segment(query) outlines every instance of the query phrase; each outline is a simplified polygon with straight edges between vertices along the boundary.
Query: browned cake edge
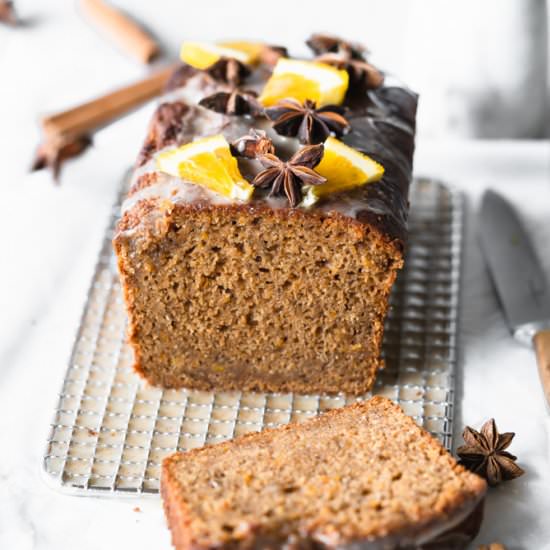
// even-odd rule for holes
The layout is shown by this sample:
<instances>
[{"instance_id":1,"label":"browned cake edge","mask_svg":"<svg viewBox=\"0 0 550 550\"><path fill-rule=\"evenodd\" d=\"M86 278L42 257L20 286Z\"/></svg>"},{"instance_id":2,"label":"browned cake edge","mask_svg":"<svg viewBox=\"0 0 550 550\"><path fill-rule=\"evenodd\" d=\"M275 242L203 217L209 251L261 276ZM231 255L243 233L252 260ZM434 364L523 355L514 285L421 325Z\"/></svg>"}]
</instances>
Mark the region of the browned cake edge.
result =
<instances>
[{"instance_id":1,"label":"browned cake edge","mask_svg":"<svg viewBox=\"0 0 550 550\"><path fill-rule=\"evenodd\" d=\"M399 530L382 539L349 540L343 547L378 550L396 548L401 548L399 540L423 530L433 530L437 532L434 538L416 548L424 550L457 550L462 548L477 535L483 518L484 499L487 487L486 482L480 477L470 472L460 465L449 455L455 471L468 478L473 497L463 494L461 499L446 503L445 508L415 525L413 529L405 525ZM168 526L171 532L173 546L178 550L206 550L220 547L216 541L212 541L207 545L200 545L194 540L191 528L191 513L184 499L172 470L184 455L187 461L200 453L208 453L212 446L206 446L183 452L174 453L163 460L160 490ZM299 424L295 423L243 435L235 439L216 444L215 447L231 450L250 440L259 442L271 439L280 431L293 431L298 426L310 425L349 414L355 410L379 405L404 415L410 423L411 428L417 430L422 438L433 448L446 452L442 445L425 430L421 428L392 401L382 396L374 396L369 401L356 403L332 410ZM253 539L256 534L251 529L249 538L223 546L225 548L255 548ZM441 515L453 514L457 519L456 523L441 532L437 529L442 521ZM305 546L297 545L296 548L332 548L329 544L322 545L319 541L311 539Z\"/></svg>"}]
</instances>

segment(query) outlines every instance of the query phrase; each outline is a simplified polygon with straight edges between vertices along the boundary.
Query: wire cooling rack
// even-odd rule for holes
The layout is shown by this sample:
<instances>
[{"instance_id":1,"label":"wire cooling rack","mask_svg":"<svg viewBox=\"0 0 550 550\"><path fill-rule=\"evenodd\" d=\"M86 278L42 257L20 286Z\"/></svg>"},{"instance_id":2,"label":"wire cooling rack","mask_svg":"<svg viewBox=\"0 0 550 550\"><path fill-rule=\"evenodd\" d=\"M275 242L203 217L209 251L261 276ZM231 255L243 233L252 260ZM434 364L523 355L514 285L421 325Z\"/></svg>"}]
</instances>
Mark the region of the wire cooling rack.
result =
<instances>
[{"instance_id":1,"label":"wire cooling rack","mask_svg":"<svg viewBox=\"0 0 550 550\"><path fill-rule=\"evenodd\" d=\"M231 438L247 432L309 418L329 409L342 406L358 399L340 395L336 396L229 392L214 393L185 390L163 390L145 385L132 370L132 353L125 341L126 318L111 243L114 227L126 188L123 183L114 208L90 289L53 420L43 463L48 479L57 487L78 494L131 494L158 493L162 458L177 450L186 450ZM450 448L453 432L454 375L457 349L457 328L462 240L463 207L461 195L436 181L418 178L412 186L409 242L404 269L400 272L391 296L391 309L387 319L384 340L385 369L379 373L373 393L384 395L398 402L408 414Z\"/></svg>"}]
</instances>

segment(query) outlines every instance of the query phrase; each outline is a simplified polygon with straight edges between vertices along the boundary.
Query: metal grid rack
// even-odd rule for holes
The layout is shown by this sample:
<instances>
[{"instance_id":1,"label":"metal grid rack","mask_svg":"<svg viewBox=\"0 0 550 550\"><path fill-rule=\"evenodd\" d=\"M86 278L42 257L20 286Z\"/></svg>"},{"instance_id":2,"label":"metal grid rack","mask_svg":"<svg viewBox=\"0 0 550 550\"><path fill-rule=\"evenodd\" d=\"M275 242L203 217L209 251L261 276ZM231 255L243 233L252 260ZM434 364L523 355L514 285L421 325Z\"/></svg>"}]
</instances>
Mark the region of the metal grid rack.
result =
<instances>
[{"instance_id":1,"label":"metal grid rack","mask_svg":"<svg viewBox=\"0 0 550 550\"><path fill-rule=\"evenodd\" d=\"M113 230L125 189L123 184L105 238L58 401L43 462L45 473L54 486L78 494L131 494L158 493L161 461L164 457L177 450L186 450L231 438L247 432L305 419L358 399L340 395L336 396L226 392L213 393L184 390L162 390L145 385L132 371L132 351L125 342L126 318L111 245ZM452 444L454 386L457 346L457 327L462 239L463 205L461 195L434 180L416 179L411 192L410 235L405 267L399 275L391 295L391 309L387 319L384 341L385 369L379 373L373 393L384 395L398 402L408 414L450 448Z\"/></svg>"}]
</instances>

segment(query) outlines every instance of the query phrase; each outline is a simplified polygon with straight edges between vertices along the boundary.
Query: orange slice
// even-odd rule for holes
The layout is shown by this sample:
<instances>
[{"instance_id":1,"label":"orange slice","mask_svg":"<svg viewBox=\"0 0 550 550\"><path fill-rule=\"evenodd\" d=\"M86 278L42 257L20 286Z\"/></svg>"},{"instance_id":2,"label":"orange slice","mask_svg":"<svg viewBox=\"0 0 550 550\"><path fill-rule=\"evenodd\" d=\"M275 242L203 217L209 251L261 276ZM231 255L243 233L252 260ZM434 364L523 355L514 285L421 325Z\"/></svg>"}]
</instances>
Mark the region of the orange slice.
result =
<instances>
[{"instance_id":1,"label":"orange slice","mask_svg":"<svg viewBox=\"0 0 550 550\"><path fill-rule=\"evenodd\" d=\"M261 43L246 41L225 41L217 43L219 46L242 52L247 55L249 59L248 64L256 64L260 61L260 56L265 47L265 44Z\"/></svg>"},{"instance_id":2,"label":"orange slice","mask_svg":"<svg viewBox=\"0 0 550 550\"><path fill-rule=\"evenodd\" d=\"M217 62L221 57L234 58L246 64L251 63L251 55L241 50L220 46L213 44L201 42L183 42L180 51L180 57L182 61L198 69L205 69Z\"/></svg>"},{"instance_id":3,"label":"orange slice","mask_svg":"<svg viewBox=\"0 0 550 550\"><path fill-rule=\"evenodd\" d=\"M239 171L237 161L231 154L229 144L222 134L200 139L195 141L160 153L157 157L157 167L163 172L201 186L232 199L247 201L251 198L254 187L247 182Z\"/></svg>"},{"instance_id":4,"label":"orange slice","mask_svg":"<svg viewBox=\"0 0 550 550\"><path fill-rule=\"evenodd\" d=\"M316 202L321 198L333 193L350 190L381 179L384 173L384 167L370 157L347 145L335 138L329 136L324 144L324 154L320 163L315 167L315 171L326 178L328 182L318 185L309 187L303 201L304 206L308 206Z\"/></svg>"},{"instance_id":5,"label":"orange slice","mask_svg":"<svg viewBox=\"0 0 550 550\"><path fill-rule=\"evenodd\" d=\"M261 103L265 106L272 106L282 99L293 98L301 102L307 99L315 101L318 106L342 103L348 87L349 79L347 71L337 69L329 65L319 62L295 60L280 58L276 65L260 96Z\"/></svg>"}]
</instances>

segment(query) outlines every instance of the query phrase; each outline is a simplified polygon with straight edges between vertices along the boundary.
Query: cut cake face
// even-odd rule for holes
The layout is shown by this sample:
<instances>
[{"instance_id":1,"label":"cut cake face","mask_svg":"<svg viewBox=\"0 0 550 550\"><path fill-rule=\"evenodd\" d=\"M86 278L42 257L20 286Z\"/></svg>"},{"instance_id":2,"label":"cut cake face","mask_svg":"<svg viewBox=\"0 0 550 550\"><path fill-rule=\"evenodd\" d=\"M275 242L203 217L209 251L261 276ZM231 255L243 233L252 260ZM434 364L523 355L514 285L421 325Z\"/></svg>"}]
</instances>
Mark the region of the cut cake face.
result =
<instances>
[{"instance_id":1,"label":"cut cake face","mask_svg":"<svg viewBox=\"0 0 550 550\"><path fill-rule=\"evenodd\" d=\"M190 548L334 548L356 545L367 548L401 548L410 547L461 548L477 531L481 518L481 504L486 488L485 482L459 465L432 436L422 429L396 405L386 398L374 397L369 401L334 410L311 420L241 437L233 441L173 455L164 461L161 487L165 508L175 547L179 550Z\"/></svg>"}]
</instances>

